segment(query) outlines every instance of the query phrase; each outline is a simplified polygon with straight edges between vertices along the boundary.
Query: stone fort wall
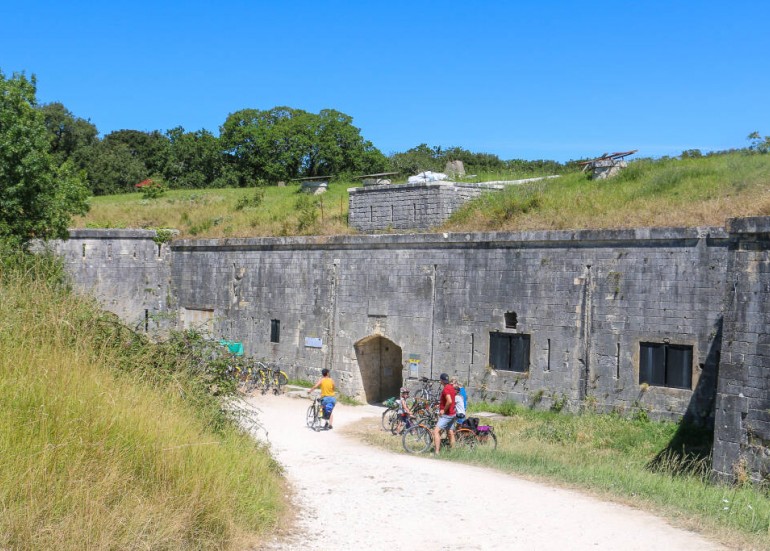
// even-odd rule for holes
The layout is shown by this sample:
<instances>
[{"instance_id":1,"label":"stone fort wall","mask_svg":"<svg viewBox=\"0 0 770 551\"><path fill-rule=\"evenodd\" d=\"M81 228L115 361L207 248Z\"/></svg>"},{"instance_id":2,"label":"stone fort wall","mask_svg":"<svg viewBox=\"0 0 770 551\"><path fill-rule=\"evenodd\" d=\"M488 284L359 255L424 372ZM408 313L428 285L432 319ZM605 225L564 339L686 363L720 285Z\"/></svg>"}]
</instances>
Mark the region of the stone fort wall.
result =
<instances>
[{"instance_id":1,"label":"stone fort wall","mask_svg":"<svg viewBox=\"0 0 770 551\"><path fill-rule=\"evenodd\" d=\"M443 181L413 184L387 184L348 189L349 199L348 224L360 232L370 232L391 229L426 229L440 225L448 219L462 204L486 191L503 189L503 185L475 184L466 184Z\"/></svg>"},{"instance_id":2,"label":"stone fort wall","mask_svg":"<svg viewBox=\"0 0 770 551\"><path fill-rule=\"evenodd\" d=\"M716 410L718 443L735 444L722 463L732 465L756 447L766 451L767 366L762 364L765 297L770 287L752 274L763 273L769 243L756 223L734 234L720 228L354 236L207 240L181 240L159 246L148 237L130 232L73 230L71 240L56 245L79 288L89 291L131 324L151 331L196 326L207 327L213 337L242 341L247 354L276 361L294 378L314 379L323 367L332 368L343 392L372 402L388 398L402 383L443 372L460 377L473 400L513 400L536 407L588 408L625 413L643 408L652 418L689 418L709 425ZM692 352L692 380L689 388L639 384L644 345L684 347ZM729 371L738 373L728 385L720 374L720 397L716 395L720 353L727 338L742 342L749 327L754 329L757 348L750 358L744 351ZM530 348L525 372L491 368L494 345L525 338ZM754 302L744 310L748 325L723 313L727 292L745 285L756 285ZM754 261L736 254L740 242L751 241ZM740 385L756 388L754 402L741 401ZM750 443L745 424L735 420L752 416ZM732 420L721 430L720 415ZM748 463L761 476L761 464Z\"/></svg>"}]
</instances>

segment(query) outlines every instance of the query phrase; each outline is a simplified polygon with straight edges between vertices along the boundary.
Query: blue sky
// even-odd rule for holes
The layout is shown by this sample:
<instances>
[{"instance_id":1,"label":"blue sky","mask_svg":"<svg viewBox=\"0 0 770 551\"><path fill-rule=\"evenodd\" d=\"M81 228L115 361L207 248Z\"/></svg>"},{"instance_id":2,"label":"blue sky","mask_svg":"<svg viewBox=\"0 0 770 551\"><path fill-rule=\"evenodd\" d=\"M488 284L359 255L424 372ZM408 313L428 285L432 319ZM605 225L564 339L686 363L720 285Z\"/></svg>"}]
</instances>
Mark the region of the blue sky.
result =
<instances>
[{"instance_id":1,"label":"blue sky","mask_svg":"<svg viewBox=\"0 0 770 551\"><path fill-rule=\"evenodd\" d=\"M313 112L329 107L350 115L363 136L388 155L423 143L497 154L502 158L570 160L638 148L638 156L677 155L686 149L717 150L746 146L750 131L770 135L768 32L770 28L770 3L757 1L604 2L424 1L220 1L46 2L0 0L0 70L7 76L21 71L37 77L40 103L59 101L77 116L91 120L103 135L118 129L163 130L181 126L190 131L204 128L217 134L229 113L246 108L269 109L280 104Z\"/></svg>"}]
</instances>

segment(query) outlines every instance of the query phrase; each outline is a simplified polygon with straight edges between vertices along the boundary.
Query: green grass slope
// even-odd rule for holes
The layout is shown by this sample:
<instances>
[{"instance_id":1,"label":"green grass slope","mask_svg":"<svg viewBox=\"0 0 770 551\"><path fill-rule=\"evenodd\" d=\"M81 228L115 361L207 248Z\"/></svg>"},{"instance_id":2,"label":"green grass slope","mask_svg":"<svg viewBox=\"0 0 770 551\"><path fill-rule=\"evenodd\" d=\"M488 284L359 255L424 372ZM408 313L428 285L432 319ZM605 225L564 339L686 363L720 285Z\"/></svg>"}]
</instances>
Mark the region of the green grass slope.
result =
<instances>
[{"instance_id":1,"label":"green grass slope","mask_svg":"<svg viewBox=\"0 0 770 551\"><path fill-rule=\"evenodd\" d=\"M437 231L509 231L547 229L722 226L729 217L770 215L770 155L738 152L698 158L633 161L618 177L607 180L591 180L581 172L565 174L559 178L522 185L513 185L500 192L489 193L467 204ZM332 182L327 193L317 197L302 194L298 185L252 189L173 190L155 199L146 199L139 193L91 198L91 212L74 220L73 227L120 228L174 228L180 230L180 237L234 237L308 235L328 235L354 233L347 225L348 207L348 189L361 183ZM511 174L484 174L484 180L510 179Z\"/></svg>"},{"instance_id":2,"label":"green grass slope","mask_svg":"<svg viewBox=\"0 0 770 551\"><path fill-rule=\"evenodd\" d=\"M90 303L30 272L9 271L0 264L0 372L0 531L0 549L231 549L259 543L261 537L275 526L283 508L282 479L267 451L229 424L218 423L207 410L182 397L190 391L169 376L165 384L152 374L142 374L142 366L124 352L125 345L99 334L97 320L103 315Z\"/></svg>"}]
</instances>

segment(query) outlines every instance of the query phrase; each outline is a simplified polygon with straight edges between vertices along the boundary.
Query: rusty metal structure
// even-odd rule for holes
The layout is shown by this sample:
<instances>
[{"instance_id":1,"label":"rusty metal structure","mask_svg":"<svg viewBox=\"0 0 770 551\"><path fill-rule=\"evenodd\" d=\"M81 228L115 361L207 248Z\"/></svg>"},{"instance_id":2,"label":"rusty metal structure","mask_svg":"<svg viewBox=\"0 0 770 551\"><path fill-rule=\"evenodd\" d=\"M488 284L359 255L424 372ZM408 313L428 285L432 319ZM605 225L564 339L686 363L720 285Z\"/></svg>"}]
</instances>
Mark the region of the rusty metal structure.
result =
<instances>
[{"instance_id":1,"label":"rusty metal structure","mask_svg":"<svg viewBox=\"0 0 770 551\"><path fill-rule=\"evenodd\" d=\"M594 159L577 163L583 166L583 171L592 170L592 179L604 179L609 178L617 174L622 169L627 167L626 157L635 153L639 150L630 150L632 151L609 153L605 153Z\"/></svg>"}]
</instances>

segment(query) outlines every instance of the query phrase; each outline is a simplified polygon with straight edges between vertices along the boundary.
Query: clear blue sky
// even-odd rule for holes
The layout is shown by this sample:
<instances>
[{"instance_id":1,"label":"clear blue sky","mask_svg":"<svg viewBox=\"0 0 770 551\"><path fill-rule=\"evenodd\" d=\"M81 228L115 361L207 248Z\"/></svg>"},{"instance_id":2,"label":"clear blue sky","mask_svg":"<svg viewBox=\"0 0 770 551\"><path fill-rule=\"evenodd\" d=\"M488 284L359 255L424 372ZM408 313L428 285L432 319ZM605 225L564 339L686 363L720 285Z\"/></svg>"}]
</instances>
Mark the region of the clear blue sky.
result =
<instances>
[{"instance_id":1,"label":"clear blue sky","mask_svg":"<svg viewBox=\"0 0 770 551\"><path fill-rule=\"evenodd\" d=\"M759 1L516 2L512 1L273 1L157 1L109 2L0 0L0 69L7 77L16 71L37 75L39 102L62 102L74 115L92 120L102 135L118 129L161 130L182 126L189 131L205 128L216 134L229 113L245 108L269 109L280 104L313 112L329 107L350 115L365 137L386 154L404 151L419 144L455 146L511 158L567 160L638 148L638 156L677 155L686 149L717 150L746 146L750 131L770 136L770 66L768 52L770 3Z\"/></svg>"}]
</instances>

